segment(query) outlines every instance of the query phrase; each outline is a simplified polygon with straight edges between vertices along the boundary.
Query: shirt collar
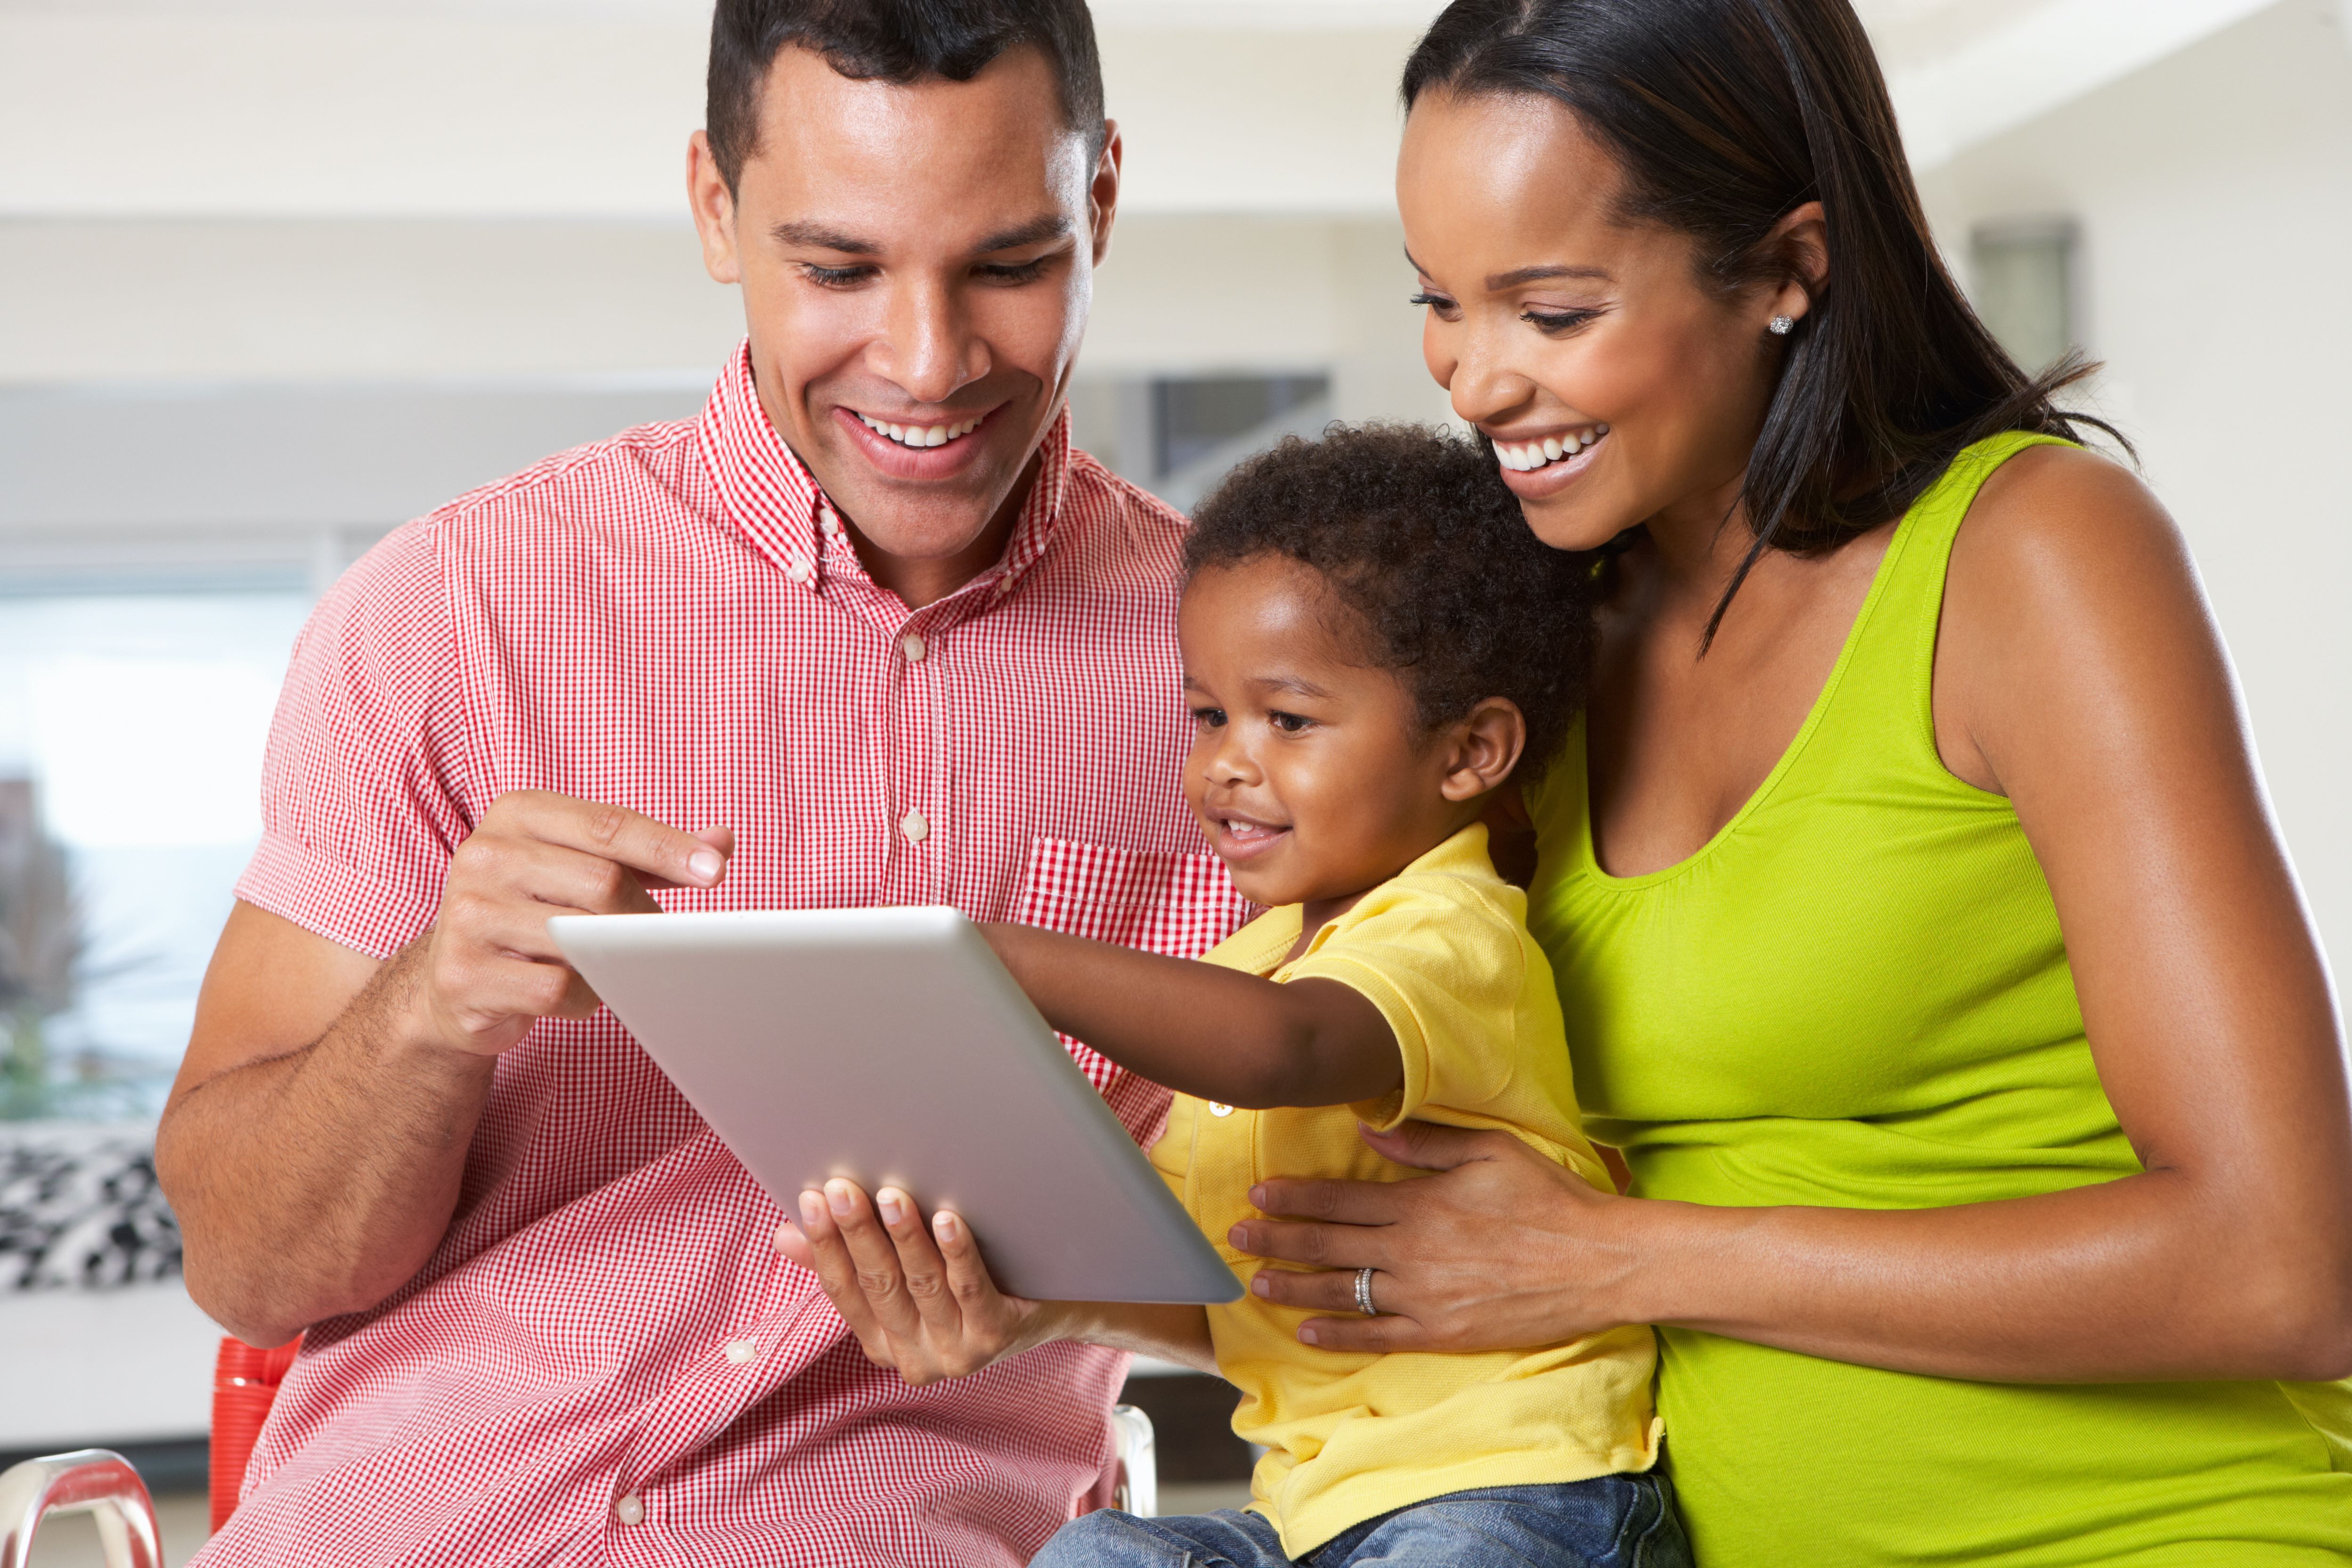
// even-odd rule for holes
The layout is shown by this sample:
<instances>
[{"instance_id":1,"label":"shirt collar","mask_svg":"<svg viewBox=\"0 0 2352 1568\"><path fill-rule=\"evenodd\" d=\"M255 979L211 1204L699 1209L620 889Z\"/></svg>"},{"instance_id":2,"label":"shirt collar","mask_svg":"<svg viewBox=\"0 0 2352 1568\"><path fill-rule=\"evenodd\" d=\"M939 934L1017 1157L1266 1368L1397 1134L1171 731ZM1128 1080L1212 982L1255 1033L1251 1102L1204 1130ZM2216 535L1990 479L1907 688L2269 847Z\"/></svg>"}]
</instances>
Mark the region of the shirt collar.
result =
<instances>
[{"instance_id":1,"label":"shirt collar","mask_svg":"<svg viewBox=\"0 0 2352 1568\"><path fill-rule=\"evenodd\" d=\"M723 369L698 424L698 436L703 458L730 519L795 584L815 591L827 574L868 581L838 522L838 513L803 463L776 431L757 396L748 338ZM1063 513L1072 453L1066 407L1048 429L1038 449L1038 471L1002 560L950 599L984 595L983 603L1006 596L1048 548Z\"/></svg>"}]
</instances>

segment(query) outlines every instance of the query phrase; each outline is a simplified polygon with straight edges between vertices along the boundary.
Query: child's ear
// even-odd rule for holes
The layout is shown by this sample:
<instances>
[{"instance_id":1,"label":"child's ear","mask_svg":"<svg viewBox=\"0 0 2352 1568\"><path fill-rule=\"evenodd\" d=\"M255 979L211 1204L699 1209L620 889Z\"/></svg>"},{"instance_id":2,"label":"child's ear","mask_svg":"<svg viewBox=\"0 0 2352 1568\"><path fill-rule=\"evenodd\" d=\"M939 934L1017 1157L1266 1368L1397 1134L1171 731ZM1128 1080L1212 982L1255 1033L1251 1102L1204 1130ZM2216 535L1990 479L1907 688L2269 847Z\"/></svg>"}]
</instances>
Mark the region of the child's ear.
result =
<instances>
[{"instance_id":1,"label":"child's ear","mask_svg":"<svg viewBox=\"0 0 2352 1568\"><path fill-rule=\"evenodd\" d=\"M1441 783L1441 795L1449 801L1468 802L1488 794L1507 780L1525 750L1526 732L1524 718L1516 705L1505 698L1483 699L1467 716L1450 728L1445 773Z\"/></svg>"}]
</instances>

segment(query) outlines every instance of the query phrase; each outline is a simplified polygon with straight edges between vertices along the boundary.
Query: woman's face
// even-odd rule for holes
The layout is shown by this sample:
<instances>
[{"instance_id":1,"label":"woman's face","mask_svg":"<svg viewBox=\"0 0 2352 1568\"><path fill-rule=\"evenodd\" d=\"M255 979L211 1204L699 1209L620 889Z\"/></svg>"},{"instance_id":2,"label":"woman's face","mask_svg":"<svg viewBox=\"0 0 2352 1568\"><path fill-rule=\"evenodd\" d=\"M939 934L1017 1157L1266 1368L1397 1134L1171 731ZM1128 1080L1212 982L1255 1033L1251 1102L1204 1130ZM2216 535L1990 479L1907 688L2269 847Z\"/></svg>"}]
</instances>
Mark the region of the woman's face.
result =
<instances>
[{"instance_id":1,"label":"woman's face","mask_svg":"<svg viewBox=\"0 0 2352 1568\"><path fill-rule=\"evenodd\" d=\"M1769 397L1775 359L1766 324L1779 310L1801 314L1801 291L1762 287L1728 300L1699 283L1689 237L1657 225L1622 226L1613 218L1619 170L1566 108L1545 96L1432 94L1419 100L1405 128L1397 185L1407 244L1425 300L1424 358L1460 416L1487 435L1536 534L1555 548L1590 548L1678 507L1721 520L1738 488Z\"/></svg>"}]
</instances>

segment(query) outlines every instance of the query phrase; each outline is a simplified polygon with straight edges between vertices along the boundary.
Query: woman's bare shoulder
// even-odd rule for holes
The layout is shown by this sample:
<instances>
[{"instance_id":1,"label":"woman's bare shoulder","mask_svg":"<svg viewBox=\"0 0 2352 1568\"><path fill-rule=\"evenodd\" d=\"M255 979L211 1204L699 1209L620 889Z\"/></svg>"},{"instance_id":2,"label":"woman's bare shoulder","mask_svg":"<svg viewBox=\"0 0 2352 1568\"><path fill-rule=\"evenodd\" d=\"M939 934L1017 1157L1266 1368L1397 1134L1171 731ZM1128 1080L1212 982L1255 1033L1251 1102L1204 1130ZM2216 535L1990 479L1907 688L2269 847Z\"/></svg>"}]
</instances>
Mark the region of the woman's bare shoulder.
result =
<instances>
[{"instance_id":1,"label":"woman's bare shoulder","mask_svg":"<svg viewBox=\"0 0 2352 1568\"><path fill-rule=\"evenodd\" d=\"M2135 709L2172 708L2194 691L2208 723L2228 724L2234 716L2210 700L2230 687L2221 646L2179 528L2144 481L2124 465L2096 453L2072 447L2031 448L2008 461L1988 479L1958 533L1948 567L1936 668L1937 732L1948 766L1973 784L2003 772L2004 738L2017 724L2086 704L2118 718Z\"/></svg>"},{"instance_id":2,"label":"woman's bare shoulder","mask_svg":"<svg viewBox=\"0 0 2352 1568\"><path fill-rule=\"evenodd\" d=\"M1945 617L1947 636L1978 623L2014 636L2081 625L2081 618L2169 613L2202 623L2207 619L2185 540L2174 520L2138 475L2107 457L2081 448L2047 447L2026 450L2006 462L1988 479L1960 529L1948 569Z\"/></svg>"}]
</instances>

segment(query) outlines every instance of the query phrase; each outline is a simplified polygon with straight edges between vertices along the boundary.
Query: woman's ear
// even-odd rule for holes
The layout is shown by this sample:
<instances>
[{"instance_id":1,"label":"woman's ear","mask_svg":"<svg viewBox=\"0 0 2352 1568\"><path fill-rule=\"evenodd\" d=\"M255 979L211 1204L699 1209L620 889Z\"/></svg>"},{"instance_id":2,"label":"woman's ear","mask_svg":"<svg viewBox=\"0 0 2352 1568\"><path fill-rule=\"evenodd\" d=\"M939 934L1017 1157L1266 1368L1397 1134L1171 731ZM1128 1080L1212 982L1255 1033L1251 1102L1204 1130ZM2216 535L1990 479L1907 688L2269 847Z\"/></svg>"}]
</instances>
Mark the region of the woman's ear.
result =
<instances>
[{"instance_id":1,"label":"woman's ear","mask_svg":"<svg viewBox=\"0 0 2352 1568\"><path fill-rule=\"evenodd\" d=\"M1466 717L1449 728L1445 768L1440 792L1447 801L1466 802L1479 798L1501 785L1509 776L1524 751L1527 732L1524 719L1517 705L1503 698L1483 699Z\"/></svg>"},{"instance_id":2,"label":"woman's ear","mask_svg":"<svg viewBox=\"0 0 2352 1568\"><path fill-rule=\"evenodd\" d=\"M1766 252L1784 260L1788 279L1769 294L1769 316L1801 320L1825 288L1829 278L1825 210L1821 201L1805 202L1780 217L1765 241Z\"/></svg>"}]
</instances>

